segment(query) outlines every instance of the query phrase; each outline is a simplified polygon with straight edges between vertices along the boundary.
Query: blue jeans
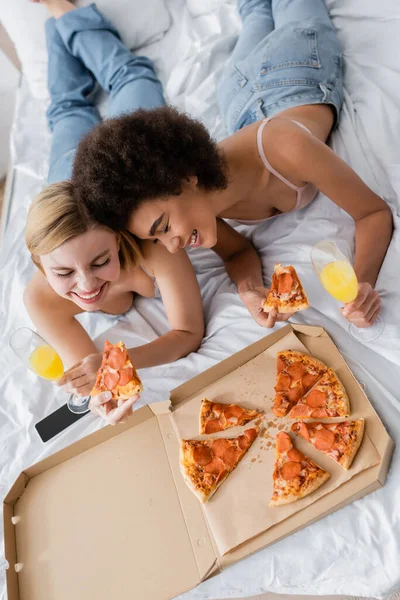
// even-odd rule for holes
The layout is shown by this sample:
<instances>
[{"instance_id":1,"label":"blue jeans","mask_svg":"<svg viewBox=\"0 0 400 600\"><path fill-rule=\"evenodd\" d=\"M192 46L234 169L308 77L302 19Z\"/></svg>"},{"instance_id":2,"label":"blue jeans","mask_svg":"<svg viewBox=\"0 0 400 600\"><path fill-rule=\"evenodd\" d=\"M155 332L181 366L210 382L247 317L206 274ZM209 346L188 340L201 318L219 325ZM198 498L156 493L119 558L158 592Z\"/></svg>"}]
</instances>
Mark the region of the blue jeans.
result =
<instances>
[{"instance_id":1,"label":"blue jeans","mask_svg":"<svg viewBox=\"0 0 400 600\"><path fill-rule=\"evenodd\" d=\"M239 0L239 11L244 25L231 57L224 70L218 88L218 101L229 135L251 123L293 107L310 104L327 104L333 106L337 122L343 99L343 77L341 48L327 10L324 0Z\"/></svg>"},{"instance_id":2,"label":"blue jeans","mask_svg":"<svg viewBox=\"0 0 400 600\"><path fill-rule=\"evenodd\" d=\"M162 86L155 74L152 62L146 57L133 55L122 43L118 33L111 23L103 17L94 5L70 11L57 20L49 19L46 24L46 35L49 59L48 76L48 83L51 101L47 114L49 126L53 134L48 179L49 183L70 179L75 152L79 142L101 119L97 109L94 104L94 89L97 81L104 90L109 93L108 117L114 117L140 108L149 109L165 105Z\"/></svg>"}]
</instances>

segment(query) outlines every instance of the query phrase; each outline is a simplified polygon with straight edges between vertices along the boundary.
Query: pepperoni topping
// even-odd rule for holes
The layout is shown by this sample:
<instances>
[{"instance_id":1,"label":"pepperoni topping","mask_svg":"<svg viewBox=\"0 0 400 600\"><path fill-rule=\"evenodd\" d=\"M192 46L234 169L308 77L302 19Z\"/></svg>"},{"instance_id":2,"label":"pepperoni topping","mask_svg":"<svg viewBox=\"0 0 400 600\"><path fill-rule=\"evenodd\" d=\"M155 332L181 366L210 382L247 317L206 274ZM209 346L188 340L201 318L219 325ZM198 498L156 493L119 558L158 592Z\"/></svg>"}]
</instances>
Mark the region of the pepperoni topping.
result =
<instances>
[{"instance_id":1,"label":"pepperoni topping","mask_svg":"<svg viewBox=\"0 0 400 600\"><path fill-rule=\"evenodd\" d=\"M114 373L115 372L109 372L104 374L103 382L106 388L111 391L116 387L119 381L120 377L118 372Z\"/></svg>"},{"instance_id":2,"label":"pepperoni topping","mask_svg":"<svg viewBox=\"0 0 400 600\"><path fill-rule=\"evenodd\" d=\"M252 443L256 438L258 434L258 430L255 428L250 428L245 431L244 434L239 437L238 440L239 445L242 450L249 448Z\"/></svg>"},{"instance_id":3,"label":"pepperoni topping","mask_svg":"<svg viewBox=\"0 0 400 600\"><path fill-rule=\"evenodd\" d=\"M292 425L291 430L296 432L304 438L304 439L309 440L310 438L308 428L305 424L304 422L297 422Z\"/></svg>"},{"instance_id":4,"label":"pepperoni topping","mask_svg":"<svg viewBox=\"0 0 400 600\"><path fill-rule=\"evenodd\" d=\"M126 352L125 352L118 347L115 347L110 350L107 362L111 368L118 370L122 368L126 362L127 356Z\"/></svg>"},{"instance_id":5,"label":"pepperoni topping","mask_svg":"<svg viewBox=\"0 0 400 600\"><path fill-rule=\"evenodd\" d=\"M230 447L230 442L226 439L222 438L220 439L214 440L212 444L212 449L216 457L221 458L224 454L226 450Z\"/></svg>"},{"instance_id":6,"label":"pepperoni topping","mask_svg":"<svg viewBox=\"0 0 400 600\"><path fill-rule=\"evenodd\" d=\"M306 404L298 403L291 409L290 413L290 417L309 417L310 415L311 410L308 406L304 405Z\"/></svg>"},{"instance_id":7,"label":"pepperoni topping","mask_svg":"<svg viewBox=\"0 0 400 600\"><path fill-rule=\"evenodd\" d=\"M326 409L322 408L317 408L313 410L311 414L311 417L316 418L325 418L329 417L329 415Z\"/></svg>"},{"instance_id":8,"label":"pepperoni topping","mask_svg":"<svg viewBox=\"0 0 400 600\"><path fill-rule=\"evenodd\" d=\"M291 448L293 447L293 445L289 435L285 432L281 432L277 434L277 449L279 453L283 453L287 451Z\"/></svg>"},{"instance_id":9,"label":"pepperoni topping","mask_svg":"<svg viewBox=\"0 0 400 600\"><path fill-rule=\"evenodd\" d=\"M273 273L272 278L271 286L269 292L270 293L277 292L278 290L278 279L275 273Z\"/></svg>"},{"instance_id":10,"label":"pepperoni topping","mask_svg":"<svg viewBox=\"0 0 400 600\"><path fill-rule=\"evenodd\" d=\"M133 368L129 367L128 367L118 371L118 372L120 376L119 383L120 387L125 385L132 380L133 376Z\"/></svg>"},{"instance_id":11,"label":"pepperoni topping","mask_svg":"<svg viewBox=\"0 0 400 600\"><path fill-rule=\"evenodd\" d=\"M233 468L238 462L243 453L242 450L234 448L235 447L229 447L225 452L223 456L223 460L225 464L228 468Z\"/></svg>"},{"instance_id":12,"label":"pepperoni topping","mask_svg":"<svg viewBox=\"0 0 400 600\"><path fill-rule=\"evenodd\" d=\"M291 376L286 373L279 373L274 389L277 391L283 391L289 389L291 382Z\"/></svg>"},{"instance_id":13,"label":"pepperoni topping","mask_svg":"<svg viewBox=\"0 0 400 600\"><path fill-rule=\"evenodd\" d=\"M305 458L304 454L297 449L293 447L287 453L288 458L292 461L296 462L300 462L304 460Z\"/></svg>"},{"instance_id":14,"label":"pepperoni topping","mask_svg":"<svg viewBox=\"0 0 400 600\"><path fill-rule=\"evenodd\" d=\"M113 345L107 340L106 340L104 345L104 349L103 351L104 353L108 353L109 351L113 349Z\"/></svg>"},{"instance_id":15,"label":"pepperoni topping","mask_svg":"<svg viewBox=\"0 0 400 600\"><path fill-rule=\"evenodd\" d=\"M227 420L231 419L232 417L234 418L238 418L238 419L243 416L244 410L240 406L234 405L227 405L224 410L224 414Z\"/></svg>"},{"instance_id":16,"label":"pepperoni topping","mask_svg":"<svg viewBox=\"0 0 400 600\"><path fill-rule=\"evenodd\" d=\"M285 395L279 392L278 392L275 397L274 400L274 407L276 408L280 406L286 399Z\"/></svg>"},{"instance_id":17,"label":"pepperoni topping","mask_svg":"<svg viewBox=\"0 0 400 600\"><path fill-rule=\"evenodd\" d=\"M287 395L289 399L291 402L295 402L301 398L304 394L305 390L301 385L300 386L294 387L290 389L287 391Z\"/></svg>"},{"instance_id":18,"label":"pepperoni topping","mask_svg":"<svg viewBox=\"0 0 400 600\"><path fill-rule=\"evenodd\" d=\"M212 419L214 420L211 420L206 423L205 430L206 434L209 434L218 432L223 430L223 426L221 424L217 419Z\"/></svg>"},{"instance_id":19,"label":"pepperoni topping","mask_svg":"<svg viewBox=\"0 0 400 600\"><path fill-rule=\"evenodd\" d=\"M211 406L211 411L215 414L218 419L224 409L227 406L221 403L212 403Z\"/></svg>"},{"instance_id":20,"label":"pepperoni topping","mask_svg":"<svg viewBox=\"0 0 400 600\"><path fill-rule=\"evenodd\" d=\"M286 481L293 479L299 475L302 469L301 465L299 462L289 461L291 462L287 462L281 467L280 472L280 476Z\"/></svg>"},{"instance_id":21,"label":"pepperoni topping","mask_svg":"<svg viewBox=\"0 0 400 600\"><path fill-rule=\"evenodd\" d=\"M314 444L317 449L322 451L326 451L332 448L335 440L335 435L333 431L323 428L324 429L317 430L315 434L315 442Z\"/></svg>"},{"instance_id":22,"label":"pepperoni topping","mask_svg":"<svg viewBox=\"0 0 400 600\"><path fill-rule=\"evenodd\" d=\"M326 394L323 392L319 390L315 389L313 389L307 396L305 400L306 403L309 407L314 408L320 408L325 407L327 399Z\"/></svg>"},{"instance_id":23,"label":"pepperoni topping","mask_svg":"<svg viewBox=\"0 0 400 600\"><path fill-rule=\"evenodd\" d=\"M227 474L227 470L224 470L220 471L215 482L216 484L220 482L226 475Z\"/></svg>"},{"instance_id":24,"label":"pepperoni topping","mask_svg":"<svg viewBox=\"0 0 400 600\"><path fill-rule=\"evenodd\" d=\"M204 467L205 472L206 472L213 475L219 475L226 471L225 466L221 458L216 457Z\"/></svg>"},{"instance_id":25,"label":"pepperoni topping","mask_svg":"<svg viewBox=\"0 0 400 600\"><path fill-rule=\"evenodd\" d=\"M293 286L293 277L288 273L282 273L278 278L278 293L281 294L285 294L291 291L291 290Z\"/></svg>"},{"instance_id":26,"label":"pepperoni topping","mask_svg":"<svg viewBox=\"0 0 400 600\"><path fill-rule=\"evenodd\" d=\"M303 376L307 373L307 369L306 368L301 362L297 361L288 366L286 370L288 374L292 377L293 380L301 380Z\"/></svg>"},{"instance_id":27,"label":"pepperoni topping","mask_svg":"<svg viewBox=\"0 0 400 600\"><path fill-rule=\"evenodd\" d=\"M206 446L202 445L199 445L194 448L193 453L193 458L196 463L201 466L205 466L207 465L212 461L213 457L211 450Z\"/></svg>"},{"instance_id":28,"label":"pepperoni topping","mask_svg":"<svg viewBox=\"0 0 400 600\"><path fill-rule=\"evenodd\" d=\"M278 355L277 360L277 372L279 373L286 368L286 365L282 358Z\"/></svg>"},{"instance_id":29,"label":"pepperoni topping","mask_svg":"<svg viewBox=\"0 0 400 600\"><path fill-rule=\"evenodd\" d=\"M320 376L317 374L306 373L302 378L302 383L306 390L310 389L316 382Z\"/></svg>"}]
</instances>

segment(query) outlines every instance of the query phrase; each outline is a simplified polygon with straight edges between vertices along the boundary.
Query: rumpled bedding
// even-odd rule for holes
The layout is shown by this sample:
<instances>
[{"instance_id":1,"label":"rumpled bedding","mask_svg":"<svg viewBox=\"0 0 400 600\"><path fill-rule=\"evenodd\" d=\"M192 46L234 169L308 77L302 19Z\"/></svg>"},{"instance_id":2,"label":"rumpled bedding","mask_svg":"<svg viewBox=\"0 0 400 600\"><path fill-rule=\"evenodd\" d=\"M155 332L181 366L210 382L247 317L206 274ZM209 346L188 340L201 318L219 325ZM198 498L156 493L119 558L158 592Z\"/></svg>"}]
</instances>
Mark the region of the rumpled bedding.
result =
<instances>
[{"instance_id":1,"label":"rumpled bedding","mask_svg":"<svg viewBox=\"0 0 400 600\"><path fill-rule=\"evenodd\" d=\"M339 127L332 136L331 146L391 206L396 228L377 283L383 304L384 333L377 341L364 346L349 337L337 303L324 292L310 264L310 248L321 239L334 239L350 255L354 250L354 226L351 218L320 193L309 207L253 227L237 226L238 230L250 237L262 256L266 286L269 282L275 262L295 265L308 293L312 308L295 316L292 321L323 326L333 338L395 441L400 442L400 295L399 274L400 240L399 236L400 156L400 23L397 0L328 0L327 4L344 47L346 95ZM183 600L198 600L246 597L266 591L304 595L333 594L385 597L400 585L400 455L396 448L385 487L237 564L179 597ZM89 415L44 445L37 435L33 425L65 402L65 395L47 382L39 379L16 360L8 346L8 338L16 328L31 324L23 306L22 292L34 270L24 245L24 227L29 203L45 184L50 141L43 102L32 99L25 81L21 81L12 134L13 184L5 237L0 258L1 338L3 343L0 360L0 494L3 498L21 470L103 426L101 420ZM169 101L200 119L218 140L226 135L216 104L215 84L241 27L234 3L226 0L170 0L168 4L174 25L164 38L143 51L155 61ZM171 365L141 370L145 390L137 406L167 399L171 389L269 333L252 321L229 280L220 259L208 249L189 250L202 290L207 327L200 350ZM121 338L132 346L148 342L169 329L161 300L140 298L129 313L119 318L97 314L80 318L101 349L104 339L115 341ZM0 600L6 599L4 576L0 572ZM0 549L0 566L4 555Z\"/></svg>"}]
</instances>

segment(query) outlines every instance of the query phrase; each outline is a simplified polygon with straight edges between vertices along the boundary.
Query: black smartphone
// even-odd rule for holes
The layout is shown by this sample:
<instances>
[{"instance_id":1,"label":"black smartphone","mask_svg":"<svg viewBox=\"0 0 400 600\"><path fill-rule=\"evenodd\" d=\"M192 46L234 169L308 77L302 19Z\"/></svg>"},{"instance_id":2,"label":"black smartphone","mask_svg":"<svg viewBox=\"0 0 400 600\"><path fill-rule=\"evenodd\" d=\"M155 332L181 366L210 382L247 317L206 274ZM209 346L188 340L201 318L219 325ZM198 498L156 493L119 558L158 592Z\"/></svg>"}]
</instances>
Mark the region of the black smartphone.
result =
<instances>
[{"instance_id":1,"label":"black smartphone","mask_svg":"<svg viewBox=\"0 0 400 600\"><path fill-rule=\"evenodd\" d=\"M91 413L87 412L80 414L76 414L71 412L66 404L65 404L39 422L34 425L39 435L43 442L47 442L48 441L80 419Z\"/></svg>"}]
</instances>

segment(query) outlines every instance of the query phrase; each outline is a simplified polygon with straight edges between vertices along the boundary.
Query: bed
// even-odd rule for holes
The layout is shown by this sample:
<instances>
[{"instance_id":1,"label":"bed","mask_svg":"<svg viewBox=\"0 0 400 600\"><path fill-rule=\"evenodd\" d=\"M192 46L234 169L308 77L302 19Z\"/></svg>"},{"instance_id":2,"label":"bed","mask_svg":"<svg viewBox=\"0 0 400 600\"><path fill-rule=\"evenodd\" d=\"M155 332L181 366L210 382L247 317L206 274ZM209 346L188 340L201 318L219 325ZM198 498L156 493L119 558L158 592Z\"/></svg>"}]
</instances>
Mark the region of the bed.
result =
<instances>
[{"instance_id":1,"label":"bed","mask_svg":"<svg viewBox=\"0 0 400 600\"><path fill-rule=\"evenodd\" d=\"M400 144L398 138L400 127L400 25L397 0L363 0L326 0L345 51L345 102L338 130L332 136L331 145L391 207L396 228L377 283L383 302L384 333L367 347L350 338L336 302L323 292L310 263L310 247L322 239L335 239L344 252L354 252L354 228L350 218L321 194L307 209L254 227L238 226L239 230L249 236L261 254L267 283L276 261L295 264L305 285L313 308L297 315L293 321L323 326L334 340L365 390L392 438L400 444L400 296L399 273L400 241ZM385 487L245 560L180 597L180 600L200 600L251 596L265 592L310 595L334 594L385 597L400 586L400 477L400 451L396 448ZM21 78L11 139L12 161L8 190L8 200L3 220L4 233L0 262L1 330L2 350L0 357L0 496L4 495L22 469L103 426L101 421L89 415L46 444L42 444L33 425L65 402L65 396L18 364L7 345L8 336L18 327L31 324L22 304L22 290L34 271L24 245L24 227L29 202L45 183L50 139L45 120L46 101L33 98L25 78ZM227 0L168 0L173 25L164 37L146 49L159 71L169 101L201 119L218 140L226 133L215 102L215 84L221 69L235 42L240 25L234 4ZM169 390L268 333L253 322L242 305L218 257L208 250L189 251L202 289L207 328L200 350L171 365L140 371L145 388L140 405L168 398ZM128 314L118 318L101 315L81 318L100 349L105 338L115 341L121 337L133 346L150 341L167 330L166 316L159 299L141 299ZM3 570L0 574L0 600L5 600ZM1 540L0 567L4 559Z\"/></svg>"}]
</instances>

